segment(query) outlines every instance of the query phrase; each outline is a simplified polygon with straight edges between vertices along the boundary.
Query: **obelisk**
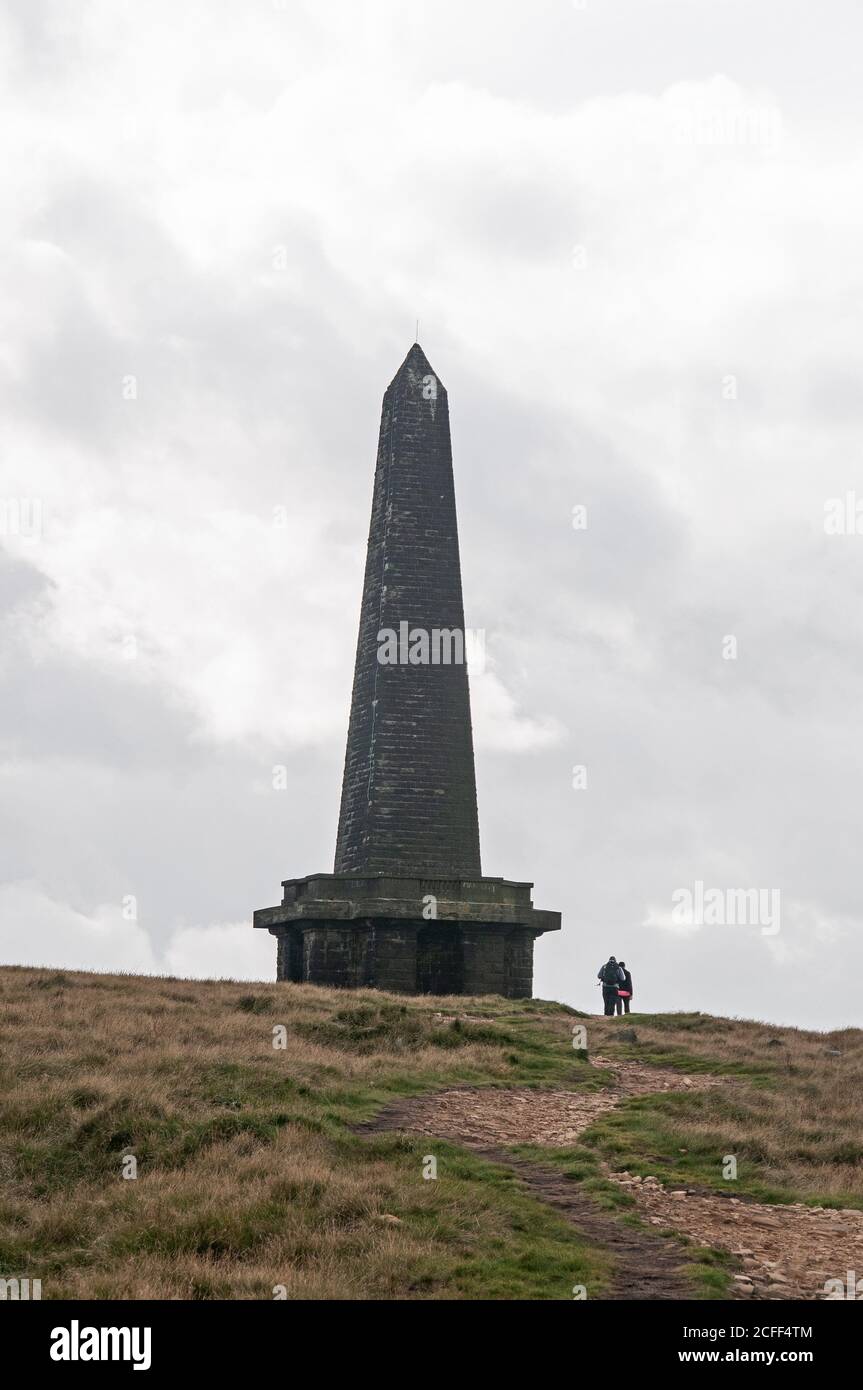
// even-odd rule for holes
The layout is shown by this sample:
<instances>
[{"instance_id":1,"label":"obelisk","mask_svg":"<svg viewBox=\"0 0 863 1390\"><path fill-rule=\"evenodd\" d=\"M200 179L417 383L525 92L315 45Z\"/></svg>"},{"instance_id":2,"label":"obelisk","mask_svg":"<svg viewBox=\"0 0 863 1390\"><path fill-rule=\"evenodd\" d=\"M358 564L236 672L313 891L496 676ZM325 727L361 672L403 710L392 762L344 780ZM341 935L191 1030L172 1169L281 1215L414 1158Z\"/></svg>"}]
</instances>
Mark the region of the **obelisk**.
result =
<instances>
[{"instance_id":1,"label":"obelisk","mask_svg":"<svg viewBox=\"0 0 863 1390\"><path fill-rule=\"evenodd\" d=\"M482 875L460 564L447 393L418 343L413 345L385 393L380 427L334 872L284 880L282 904L254 912L254 925L277 937L277 977L284 980L349 988L370 987L405 993L531 995L534 939L560 927L560 914L533 908L530 884Z\"/></svg>"},{"instance_id":2,"label":"obelisk","mask_svg":"<svg viewBox=\"0 0 863 1390\"><path fill-rule=\"evenodd\" d=\"M420 346L415 343L384 394L334 872L415 872L469 878L481 875L474 759L464 633L464 618L447 393ZM380 634L391 632L404 639L395 661L385 663ZM452 659L435 663L434 633L454 634L453 640L438 638L438 654ZM424 653L422 636L428 634L428 650Z\"/></svg>"}]
</instances>

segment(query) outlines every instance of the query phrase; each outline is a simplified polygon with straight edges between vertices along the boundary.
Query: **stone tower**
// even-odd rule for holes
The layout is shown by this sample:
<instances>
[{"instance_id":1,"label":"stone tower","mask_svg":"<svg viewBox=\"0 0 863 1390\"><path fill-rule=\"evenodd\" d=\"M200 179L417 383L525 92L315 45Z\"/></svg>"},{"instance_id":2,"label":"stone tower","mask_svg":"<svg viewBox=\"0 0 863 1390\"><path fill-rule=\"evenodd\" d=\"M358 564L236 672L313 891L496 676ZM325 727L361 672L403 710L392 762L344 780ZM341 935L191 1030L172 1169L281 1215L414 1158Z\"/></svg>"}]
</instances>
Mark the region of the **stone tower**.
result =
<instances>
[{"instance_id":1,"label":"stone tower","mask_svg":"<svg viewBox=\"0 0 863 1390\"><path fill-rule=\"evenodd\" d=\"M459 554L447 393L416 342L384 394L344 774L334 873L283 881L283 904L254 913L254 924L278 937L278 979L351 987L368 986L408 993L494 993L515 997L531 995L533 941L541 932L560 929L560 914L533 908L530 884L482 876Z\"/></svg>"}]
</instances>

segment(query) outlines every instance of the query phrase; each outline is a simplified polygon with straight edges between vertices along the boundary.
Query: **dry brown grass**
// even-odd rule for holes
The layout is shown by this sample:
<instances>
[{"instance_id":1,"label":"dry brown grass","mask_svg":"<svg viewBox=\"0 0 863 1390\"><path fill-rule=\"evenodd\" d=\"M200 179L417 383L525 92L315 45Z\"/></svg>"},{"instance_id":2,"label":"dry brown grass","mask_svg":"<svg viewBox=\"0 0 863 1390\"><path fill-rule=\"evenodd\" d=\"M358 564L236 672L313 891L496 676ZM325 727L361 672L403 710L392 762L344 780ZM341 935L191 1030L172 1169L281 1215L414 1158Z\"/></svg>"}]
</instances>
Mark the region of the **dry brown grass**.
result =
<instances>
[{"instance_id":1,"label":"dry brown grass","mask_svg":"<svg viewBox=\"0 0 863 1390\"><path fill-rule=\"evenodd\" d=\"M437 1141L393 1135L359 1138L352 1128L395 1097L458 1085L597 1087L608 1084L571 1049L572 1014L558 1005L495 999L400 999L367 991L349 994L312 987L193 981L0 968L0 1275L42 1278L44 1297L123 1298L272 1298L281 1285L289 1298L568 1298L575 1282L601 1293L609 1259L516 1185L508 1173ZM652 1097L605 1119L593 1137L595 1151L634 1171L688 1165L685 1176L709 1181L720 1155L735 1151L741 1157L741 1186L776 1196L805 1195L863 1204L860 1106L863 1035L855 1029L828 1036L683 1014L588 1022L590 1050L678 1067L727 1070L732 1084L702 1095ZM441 1180L422 1180L422 1157L431 1150L439 1157ZM139 1161L136 1181L121 1178L123 1157L130 1152ZM621 1044L616 1037L627 1024L637 1029L638 1043ZM273 1027L287 1027L287 1048L273 1048Z\"/></svg>"},{"instance_id":2,"label":"dry brown grass","mask_svg":"<svg viewBox=\"0 0 863 1390\"><path fill-rule=\"evenodd\" d=\"M573 1231L486 1164L456 1155L444 1161L443 1182L422 1180L424 1144L389 1135L373 1141L357 1138L347 1127L398 1094L466 1080L487 1084L522 1079L524 1071L573 1069L572 1053L553 1044L546 1062L514 1005L511 1031L441 1023L434 1013L460 1013L465 999L400 1001L368 991L351 995L317 988L0 969L0 1041L4 1058L0 1136L0 1274L41 1277L44 1297L123 1298L269 1297L281 1285L289 1298L557 1296L604 1265L584 1253ZM527 1262L534 1246L548 1265L549 1288ZM136 1181L121 1178L123 1157L132 1152L139 1162ZM275 1025L287 1026L287 1048L273 1048Z\"/></svg>"}]
</instances>

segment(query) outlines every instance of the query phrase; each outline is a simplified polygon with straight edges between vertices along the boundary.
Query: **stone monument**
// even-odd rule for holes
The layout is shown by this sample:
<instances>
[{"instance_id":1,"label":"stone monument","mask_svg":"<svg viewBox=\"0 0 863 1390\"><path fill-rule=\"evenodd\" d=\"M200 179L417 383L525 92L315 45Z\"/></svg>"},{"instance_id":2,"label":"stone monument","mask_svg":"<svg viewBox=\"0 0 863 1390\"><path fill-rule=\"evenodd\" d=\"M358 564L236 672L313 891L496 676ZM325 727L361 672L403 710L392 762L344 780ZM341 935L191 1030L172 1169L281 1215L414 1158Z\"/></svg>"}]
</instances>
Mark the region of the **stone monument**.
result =
<instances>
[{"instance_id":1,"label":"stone monument","mask_svg":"<svg viewBox=\"0 0 863 1390\"><path fill-rule=\"evenodd\" d=\"M533 942L541 933L560 929L560 914L533 908L530 884L482 875L459 554L447 393L416 342L384 394L344 773L334 872L284 880L282 904L254 912L254 926L277 937L277 979L351 988L372 987L402 993L532 995Z\"/></svg>"}]
</instances>

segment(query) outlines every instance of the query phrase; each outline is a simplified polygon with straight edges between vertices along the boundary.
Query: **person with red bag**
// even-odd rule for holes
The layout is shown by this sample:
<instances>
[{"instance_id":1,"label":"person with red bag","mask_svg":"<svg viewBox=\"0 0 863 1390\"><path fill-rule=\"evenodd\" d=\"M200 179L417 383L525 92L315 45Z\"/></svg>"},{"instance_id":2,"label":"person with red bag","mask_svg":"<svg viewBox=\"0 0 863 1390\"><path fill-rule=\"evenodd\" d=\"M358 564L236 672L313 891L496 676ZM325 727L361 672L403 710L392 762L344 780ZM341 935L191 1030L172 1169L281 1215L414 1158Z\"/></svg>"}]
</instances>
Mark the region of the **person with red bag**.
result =
<instances>
[{"instance_id":1,"label":"person with red bag","mask_svg":"<svg viewBox=\"0 0 863 1390\"><path fill-rule=\"evenodd\" d=\"M625 962L621 960L619 965L624 977L624 982L619 986L616 1013L620 1014L624 1012L630 1014L630 1003L633 992L633 986L631 973L625 966Z\"/></svg>"}]
</instances>

